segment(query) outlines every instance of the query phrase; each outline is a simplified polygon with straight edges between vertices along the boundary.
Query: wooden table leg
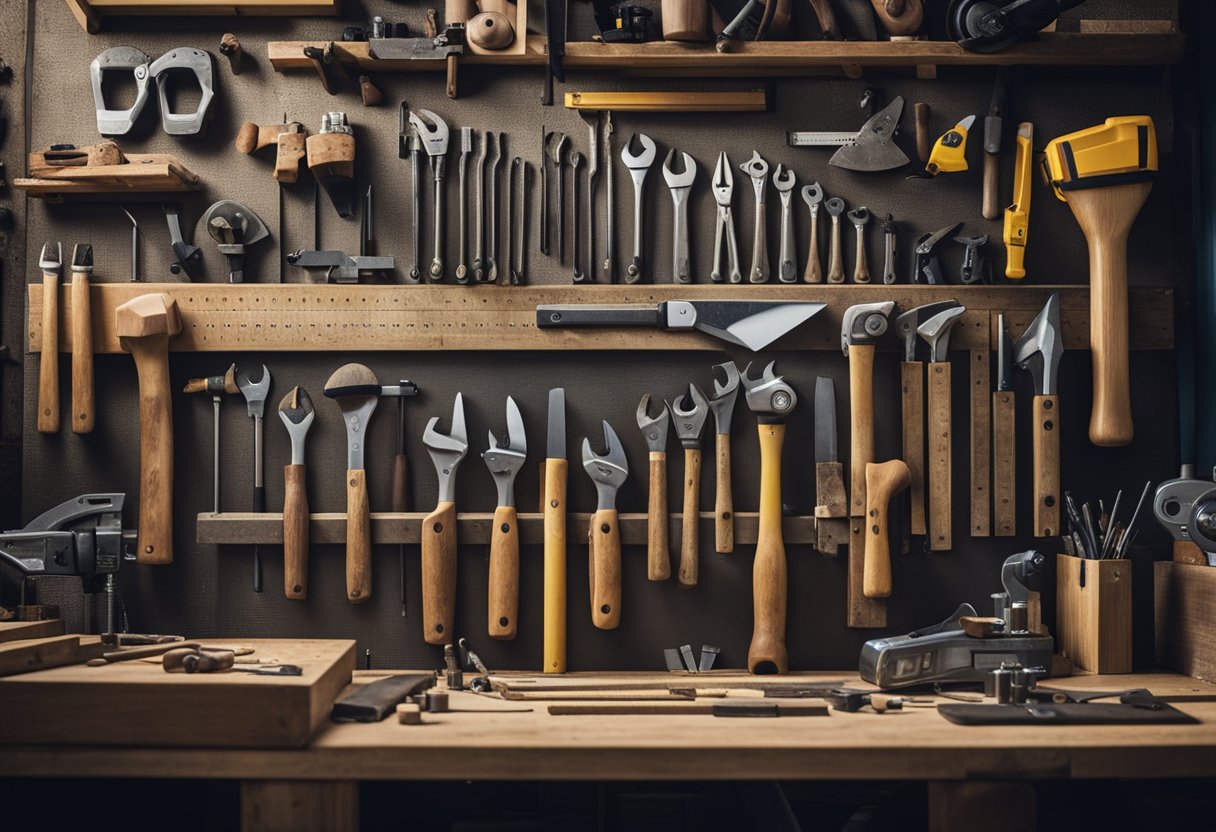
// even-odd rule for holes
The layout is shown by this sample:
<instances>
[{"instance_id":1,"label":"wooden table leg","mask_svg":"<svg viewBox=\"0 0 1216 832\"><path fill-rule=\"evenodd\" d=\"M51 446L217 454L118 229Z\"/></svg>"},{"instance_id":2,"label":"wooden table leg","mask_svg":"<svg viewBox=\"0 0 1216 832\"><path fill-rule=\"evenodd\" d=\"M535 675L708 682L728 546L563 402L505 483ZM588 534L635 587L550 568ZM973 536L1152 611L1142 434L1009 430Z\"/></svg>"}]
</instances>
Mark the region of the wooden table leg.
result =
<instances>
[{"instance_id":1,"label":"wooden table leg","mask_svg":"<svg viewBox=\"0 0 1216 832\"><path fill-rule=\"evenodd\" d=\"M1032 783L1008 781L929 781L928 786L928 832L973 832L979 828L987 832L1017 832L1037 828L1036 792Z\"/></svg>"},{"instance_id":2,"label":"wooden table leg","mask_svg":"<svg viewBox=\"0 0 1216 832\"><path fill-rule=\"evenodd\" d=\"M241 782L241 832L359 832L359 806L358 783L354 781L333 781L250 780Z\"/></svg>"}]
</instances>

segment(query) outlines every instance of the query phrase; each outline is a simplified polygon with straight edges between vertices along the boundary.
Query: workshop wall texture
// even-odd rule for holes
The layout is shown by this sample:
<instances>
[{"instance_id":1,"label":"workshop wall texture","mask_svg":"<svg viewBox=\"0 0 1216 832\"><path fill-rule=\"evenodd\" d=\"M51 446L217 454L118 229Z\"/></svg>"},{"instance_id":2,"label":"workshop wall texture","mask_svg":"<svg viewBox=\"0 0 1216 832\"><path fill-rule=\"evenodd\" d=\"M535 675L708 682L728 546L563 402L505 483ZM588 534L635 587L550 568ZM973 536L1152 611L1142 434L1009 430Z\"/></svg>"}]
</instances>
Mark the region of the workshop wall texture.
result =
<instances>
[{"instance_id":1,"label":"workshop wall texture","mask_svg":"<svg viewBox=\"0 0 1216 832\"><path fill-rule=\"evenodd\" d=\"M448 120L454 139L449 164L447 262L456 264L455 164L459 126L504 131L507 154L538 161L541 125L564 132L586 154L587 129L575 112L540 106L541 70L460 69L460 100L446 99L441 73L382 74L385 105L366 109L352 92L326 97L312 71L273 72L266 57L266 40L337 38L342 27L379 14L421 28L423 7L385 2L347 3L343 19L188 19L107 22L101 35L86 36L58 0L40 0L35 9L31 146L98 141L87 68L92 58L110 46L134 44L154 58L176 45L206 48L215 58L216 94L212 119L203 137L175 140L162 133L154 99L132 135L117 139L123 150L174 152L203 179L204 189L180 200L189 227L215 199L238 198L265 219L273 237L250 251L246 281L278 282L280 252L312 245L311 177L283 189L286 240L279 240L278 193L269 156L245 157L231 146L241 121L299 120L316 133L323 110L345 110L358 135L358 183L375 183L378 250L407 261L410 231L408 162L397 159L397 102L430 108ZM491 512L496 496L481 458L487 428L503 430L505 396L514 395L525 417L531 454L516 486L522 511L535 510L548 388L567 387L571 508L593 510L594 487L574 460L583 435L598 437L600 419L610 420L625 443L632 472L618 499L621 511L646 511L646 449L633 415L642 393L674 398L690 380L708 387L713 363L773 359L801 396L784 452L784 502L802 514L814 505L812 394L816 376L833 377L841 407L841 449L848 448L847 364L839 352L679 352L511 353L488 341L480 352L171 354L174 390L189 378L220 373L234 360L266 363L274 377L265 423L267 505L280 507L290 444L273 407L295 383L310 390L318 415L308 439L308 488L313 511L344 511L345 437L337 406L320 395L329 373L349 360L366 363L384 383L410 377L423 391L407 403L413 510L433 507L438 486L420 437L430 415L448 421L455 392L464 392L471 447L458 476L458 509ZM345 602L342 548L313 546L307 602L283 598L280 550L264 546L265 593L250 592L251 547L195 545L195 515L211 509L211 398L178 394L173 402L176 455L175 561L168 567L126 566L120 578L133 630L196 635L350 637L372 651L374 667L439 666L441 653L421 640L418 548L408 550L408 617L400 617L396 546L375 549L372 600L357 607ZM866 86L906 98L904 146L912 153L910 103L930 102L934 136L972 112L982 118L989 100L992 71L941 67L938 80L916 81L908 73L777 80L770 112L759 114L616 114L616 148L635 130L696 157L700 172L690 202L694 281L706 284L712 258L714 205L708 181L720 149L738 165L756 148L773 166L783 161L804 184L817 179L829 194L899 220L902 281L914 236L961 219L970 234L989 233L995 272L1004 273L1000 223L981 220L979 149L970 148L971 171L927 181L905 180L905 171L863 176L828 166L829 151L786 147L788 129L853 130L864 120L858 99ZM569 666L571 670L661 668L664 646L718 644L722 666L744 666L752 622L750 546L719 556L703 536L700 585L689 592L646 580L644 548L625 551L622 625L618 631L596 631L589 621L585 549L572 540L569 552ZM1157 122L1162 173L1131 234L1129 270L1134 284L1166 286L1192 281L1184 222L1188 183L1174 168L1174 123L1168 70L1146 69L1019 69L1012 74L1006 122L1034 121L1037 144L1113 115L1147 113ZM964 600L986 609L1005 556L1036 545L1053 554L1058 542L1031 539L1029 378L1019 373L1019 538L969 538L968 412L966 356L954 355L954 552L896 554L888 633L898 633L942 619ZM33 428L38 357L26 355L21 520L86 491L127 491L129 526L138 523L137 379L129 355L97 356L98 421L94 434L42 436ZM1136 441L1124 449L1097 449L1086 438L1090 399L1090 356L1066 352L1061 370L1063 484L1080 499L1112 498L1117 487L1137 495L1145 480L1177 476L1178 442L1174 356L1167 352L1135 352L1131 361ZM880 633L845 628L846 556L828 560L807 546L789 546L788 644L795 669L852 667L862 642ZM513 642L492 642L485 634L487 546L460 547L457 625L491 667L540 668L543 563L539 546L522 552L519 636ZM24 220L28 280L37 282L37 253L43 241L92 242L96 253L95 282L129 278L129 223L111 202L50 205L30 199ZM1084 283L1087 272L1086 243L1075 221L1036 176L1027 257L1028 283ZM239 396L223 406L223 509L248 510L252 491L252 427ZM656 283L670 282L671 202L657 162L647 181L646 255ZM171 250L158 199L127 201L141 226L141 281L170 281ZM898 353L888 348L876 367L877 459L899 456ZM742 512L758 505L756 420L740 401L733 438L735 505ZM395 448L395 404L386 401L372 423L368 463L372 510L388 510L390 460ZM754 80L649 80L571 72L565 89L752 89ZM527 282L566 285L570 273L535 250L539 178L532 176ZM1110 2L1082 7L1091 17L1175 16L1175 3ZM627 170L616 164L617 256L630 246L632 190ZM745 176L736 169L735 212L745 266L751 256L752 195ZM358 220L340 221L325 201L323 247L358 250ZM221 33L235 28L248 57L244 73L235 78L217 48ZM224 261L203 228L193 227L212 283L226 280ZM572 38L590 31L588 6L572 3ZM768 191L769 239L775 259L779 216L776 193ZM679 507L681 458L671 454L669 505ZM1146 521L1139 541L1162 557L1167 541ZM423 257L430 253L430 183L424 198ZM870 263L881 264L881 229L870 225ZM702 476L702 506L713 505L712 461ZM797 199L800 267L805 253L805 206ZM24 13L24 3L0 0L5 23ZM764 295L764 288L726 287L722 295ZM1147 609L1136 622L1140 640L1152 629ZM962 252L952 249L945 264L954 277ZM305 281L303 272L283 265L286 282ZM846 265L851 269L852 229L847 230ZM1012 155L1002 165L1008 194ZM794 4L801 24L810 11Z\"/></svg>"}]
</instances>

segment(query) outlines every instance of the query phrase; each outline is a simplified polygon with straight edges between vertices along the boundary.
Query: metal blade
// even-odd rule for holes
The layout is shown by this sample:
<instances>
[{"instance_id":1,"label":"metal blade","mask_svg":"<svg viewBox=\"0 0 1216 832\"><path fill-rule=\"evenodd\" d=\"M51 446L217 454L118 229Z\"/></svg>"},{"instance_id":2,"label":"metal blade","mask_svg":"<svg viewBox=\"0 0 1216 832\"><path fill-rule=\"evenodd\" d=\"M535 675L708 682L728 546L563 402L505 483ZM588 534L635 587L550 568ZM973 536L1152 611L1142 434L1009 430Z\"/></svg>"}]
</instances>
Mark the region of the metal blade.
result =
<instances>
[{"instance_id":1,"label":"metal blade","mask_svg":"<svg viewBox=\"0 0 1216 832\"><path fill-rule=\"evenodd\" d=\"M506 407L509 449L526 454L527 447L525 426L520 412L516 403L512 397L508 396Z\"/></svg>"},{"instance_id":2,"label":"metal blade","mask_svg":"<svg viewBox=\"0 0 1216 832\"><path fill-rule=\"evenodd\" d=\"M851 170L868 172L889 170L908 164L909 160L905 153L895 144L894 138L902 112L904 101L902 96L896 96L889 104L865 122L858 134L855 144L842 146L829 160L831 165Z\"/></svg>"},{"instance_id":3,"label":"metal blade","mask_svg":"<svg viewBox=\"0 0 1216 832\"><path fill-rule=\"evenodd\" d=\"M565 394L564 388L553 388L549 393L548 425L547 448L546 456L550 459L566 459Z\"/></svg>"},{"instance_id":4,"label":"metal blade","mask_svg":"<svg viewBox=\"0 0 1216 832\"><path fill-rule=\"evenodd\" d=\"M837 461L838 456L835 397L833 379L819 376L816 381L815 394L815 459L817 463Z\"/></svg>"},{"instance_id":5,"label":"metal blade","mask_svg":"<svg viewBox=\"0 0 1216 832\"><path fill-rule=\"evenodd\" d=\"M997 391L1004 391L1012 389L1013 379L1013 346L1011 337L1005 324L1004 313L998 313L998 324L1000 331L998 346L998 360Z\"/></svg>"},{"instance_id":6,"label":"metal blade","mask_svg":"<svg viewBox=\"0 0 1216 832\"><path fill-rule=\"evenodd\" d=\"M759 351L808 320L826 307L820 302L731 300L727 301L688 301L667 303L667 328L688 328L688 322L679 318L692 317L692 327L725 341L743 346L753 351ZM681 309L691 308L693 315L681 314Z\"/></svg>"}]
</instances>

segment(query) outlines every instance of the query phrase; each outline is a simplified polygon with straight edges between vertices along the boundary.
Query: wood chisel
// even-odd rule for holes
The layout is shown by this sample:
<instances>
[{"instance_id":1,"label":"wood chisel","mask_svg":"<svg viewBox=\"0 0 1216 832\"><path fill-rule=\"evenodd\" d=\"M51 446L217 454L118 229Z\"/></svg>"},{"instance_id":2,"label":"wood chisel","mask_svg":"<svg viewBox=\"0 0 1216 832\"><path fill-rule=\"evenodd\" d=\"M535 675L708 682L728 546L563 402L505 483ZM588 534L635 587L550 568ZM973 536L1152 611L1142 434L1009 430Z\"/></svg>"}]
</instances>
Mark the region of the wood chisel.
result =
<instances>
[{"instance_id":1,"label":"wood chisel","mask_svg":"<svg viewBox=\"0 0 1216 832\"><path fill-rule=\"evenodd\" d=\"M544 594L543 669L545 673L564 673L566 668L566 499L568 467L566 455L565 388L556 388L549 391L547 449L543 476L544 486L543 518L544 530Z\"/></svg>"},{"instance_id":2,"label":"wood chisel","mask_svg":"<svg viewBox=\"0 0 1216 832\"><path fill-rule=\"evenodd\" d=\"M59 290L62 268L62 243L45 243L41 252L40 265L43 277L42 344L39 371L37 430L42 433L57 433L59 429L60 415L58 367L59 337Z\"/></svg>"},{"instance_id":3,"label":"wood chisel","mask_svg":"<svg viewBox=\"0 0 1216 832\"><path fill-rule=\"evenodd\" d=\"M1003 312L998 314L998 364L996 388L992 394L992 423L994 536L1013 536L1016 532L1016 395L1013 388L1013 346Z\"/></svg>"},{"instance_id":4,"label":"wood chisel","mask_svg":"<svg viewBox=\"0 0 1216 832\"><path fill-rule=\"evenodd\" d=\"M71 268L72 276L70 292L72 343L71 367L72 373L71 419L72 431L77 434L87 434L93 432L95 421L93 343L89 277L93 269L93 247L88 244L78 244L74 247Z\"/></svg>"}]
</instances>

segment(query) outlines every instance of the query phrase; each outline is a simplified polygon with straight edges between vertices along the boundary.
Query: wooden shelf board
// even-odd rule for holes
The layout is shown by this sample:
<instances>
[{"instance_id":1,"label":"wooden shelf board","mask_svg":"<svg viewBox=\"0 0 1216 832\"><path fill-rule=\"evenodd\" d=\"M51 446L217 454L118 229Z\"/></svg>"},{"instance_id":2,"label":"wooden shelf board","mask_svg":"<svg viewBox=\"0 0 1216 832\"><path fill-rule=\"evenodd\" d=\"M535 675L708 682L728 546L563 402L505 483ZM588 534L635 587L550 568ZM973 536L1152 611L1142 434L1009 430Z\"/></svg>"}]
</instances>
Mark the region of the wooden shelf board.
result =
<instances>
[{"instance_id":1,"label":"wooden shelf board","mask_svg":"<svg viewBox=\"0 0 1216 832\"><path fill-rule=\"evenodd\" d=\"M345 42L334 40L334 47L338 60L345 65L357 66L360 70L403 72L435 72L446 71L446 58L409 60L405 59L376 59L371 56L369 42ZM526 40L525 50L522 54L506 52L483 55L470 52L458 57L460 65L520 66L543 66L546 62L545 37L531 34ZM324 47L329 41L272 41L267 44L268 59L275 70L294 69L312 69L312 63L302 52L307 46Z\"/></svg>"},{"instance_id":2,"label":"wooden shelf board","mask_svg":"<svg viewBox=\"0 0 1216 832\"><path fill-rule=\"evenodd\" d=\"M201 185L199 177L167 154L132 154L125 164L88 167L67 167L49 170L46 175L14 179L13 187L37 198L56 199L74 195L129 194L163 192L178 192L196 189Z\"/></svg>"},{"instance_id":3,"label":"wooden shelf board","mask_svg":"<svg viewBox=\"0 0 1216 832\"><path fill-rule=\"evenodd\" d=\"M160 0L66 0L69 9L83 29L91 34L99 31L102 18L110 16L183 15L218 16L295 16L300 15L333 16L338 14L340 0L229 0L223 3L216 0L177 0L171 3Z\"/></svg>"},{"instance_id":4,"label":"wooden shelf board","mask_svg":"<svg viewBox=\"0 0 1216 832\"><path fill-rule=\"evenodd\" d=\"M807 324L774 344L772 349L840 350L839 334L844 311L852 304L892 300L903 310L927 303L954 298L969 308L950 338L952 350L996 348L995 312L1004 311L1015 339L1035 316L1052 290L1060 291L1065 349L1088 349L1089 303L1087 287L1032 285L982 287L903 285L769 285L741 287L656 285L542 286L523 287L294 284L138 283L93 283L91 305L95 353L123 353L114 329L114 308L139 295L161 291L176 298L184 331L169 341L172 352L290 351L483 350L722 350L725 343L700 333L665 332L648 328L538 329L535 309L538 304L611 303L655 304L664 300L726 298L823 301L829 305ZM1173 292L1167 288L1132 288L1130 295L1132 348L1137 349L1173 349ZM41 351L42 286L38 283L28 286L28 352ZM71 351L71 310L65 285L61 295L60 351Z\"/></svg>"},{"instance_id":5,"label":"wooden shelf board","mask_svg":"<svg viewBox=\"0 0 1216 832\"><path fill-rule=\"evenodd\" d=\"M202 513L197 516L196 538L200 544L274 545L283 543L282 515L278 513ZM420 527L428 512L394 513L374 513L370 514L373 544L420 544ZM313 513L310 525L310 543L320 545L345 545L346 517L345 513ZM462 513L457 514L459 544L489 545L494 513ZM783 536L787 544L814 544L816 539L816 522L814 516L790 516L783 518ZM647 516L642 513L622 513L619 519L622 543L629 546L645 546L647 542ZM538 545L543 543L543 513L519 513L518 518L521 544ZM755 545L758 528L758 513L738 511L735 515L735 542L744 545ZM586 541L591 513L570 513L568 517L568 540L575 545ZM712 540L715 515L712 511L699 514L703 540ZM678 542L683 522L680 514L670 514L669 519L669 538Z\"/></svg>"}]
</instances>

